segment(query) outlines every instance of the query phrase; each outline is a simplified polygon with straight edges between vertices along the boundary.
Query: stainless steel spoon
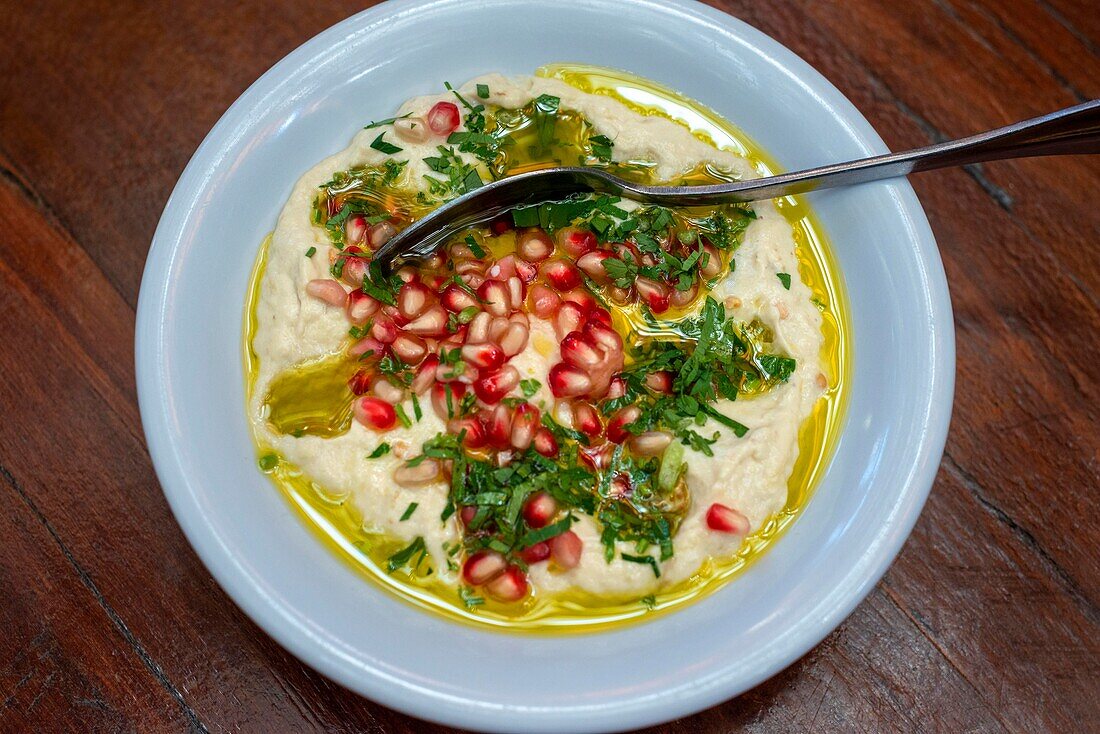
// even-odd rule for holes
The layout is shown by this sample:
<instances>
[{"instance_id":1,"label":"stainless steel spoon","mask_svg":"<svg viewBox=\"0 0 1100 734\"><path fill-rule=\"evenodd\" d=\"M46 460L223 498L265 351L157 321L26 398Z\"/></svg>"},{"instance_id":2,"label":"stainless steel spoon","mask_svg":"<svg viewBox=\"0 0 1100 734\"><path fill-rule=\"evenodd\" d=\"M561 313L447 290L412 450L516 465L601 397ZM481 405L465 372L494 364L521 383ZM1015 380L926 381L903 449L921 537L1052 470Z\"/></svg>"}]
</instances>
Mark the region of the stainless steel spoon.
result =
<instances>
[{"instance_id":1,"label":"stainless steel spoon","mask_svg":"<svg viewBox=\"0 0 1100 734\"><path fill-rule=\"evenodd\" d=\"M510 176L490 183L454 199L405 228L377 250L372 260L386 272L429 255L451 236L477 222L522 205L562 199L578 192L594 192L624 196L644 202L673 206L709 205L775 198L819 189L903 176L910 173L993 160L1033 156L1100 152L1100 100L1094 100L1055 112L964 138L900 153L883 155L763 178L730 183L694 186L646 186L634 184L596 168L556 167Z\"/></svg>"}]
</instances>

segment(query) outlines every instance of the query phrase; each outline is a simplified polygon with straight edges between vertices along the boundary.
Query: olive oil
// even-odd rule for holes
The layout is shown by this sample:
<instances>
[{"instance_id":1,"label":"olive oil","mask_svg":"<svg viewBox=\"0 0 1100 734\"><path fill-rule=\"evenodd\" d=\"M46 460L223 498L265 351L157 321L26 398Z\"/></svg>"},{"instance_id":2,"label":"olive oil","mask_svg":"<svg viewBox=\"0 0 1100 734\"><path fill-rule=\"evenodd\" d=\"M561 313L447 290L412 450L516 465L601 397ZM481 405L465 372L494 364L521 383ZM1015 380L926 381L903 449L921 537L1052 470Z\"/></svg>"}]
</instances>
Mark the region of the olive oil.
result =
<instances>
[{"instance_id":1,"label":"olive oil","mask_svg":"<svg viewBox=\"0 0 1100 734\"><path fill-rule=\"evenodd\" d=\"M546 598L535 593L519 604L501 604L489 598L463 598L425 565L389 572L385 560L403 543L366 531L350 502L334 498L303 475L295 466L259 443L265 471L322 540L366 577L413 604L457 620L509 631L591 632L624 622L648 619L701 598L744 569L784 533L804 506L825 469L838 437L847 398L850 362L847 306L840 274L826 245L824 233L808 207L796 196L775 202L793 229L799 261L799 275L812 291L812 298L822 315L823 344L821 358L828 387L799 431L799 454L788 483L788 497L783 509L745 540L734 557L708 560L693 576L651 597L610 598L578 590ZM685 126L702 141L746 157L762 176L778 169L760 148L713 111L667 88L623 72L596 67L558 64L540 68L537 75L559 79L586 92L608 96L645 115L660 115ZM347 430L352 399L345 385L356 365L333 355L298 368L273 380L267 399L271 424L280 432L336 435ZM548 151L538 137L537 109L530 105L500 119L515 135L516 145L505 147L491 168L498 176L560 163L573 165L590 157L588 122L566 110L558 114L553 145ZM245 315L245 356L250 403L260 365L251 344L257 326L255 311L270 238L261 247L251 281ZM635 307L612 309L617 329L648 336L658 336ZM641 183L652 182L651 169L639 161L619 165L613 172ZM729 179L724 172L708 166L685 175L684 183L708 183ZM514 234L508 233L484 243L497 257L514 248ZM291 394L312 382L317 385L311 399ZM677 318L698 308L696 302L664 317Z\"/></svg>"}]
</instances>

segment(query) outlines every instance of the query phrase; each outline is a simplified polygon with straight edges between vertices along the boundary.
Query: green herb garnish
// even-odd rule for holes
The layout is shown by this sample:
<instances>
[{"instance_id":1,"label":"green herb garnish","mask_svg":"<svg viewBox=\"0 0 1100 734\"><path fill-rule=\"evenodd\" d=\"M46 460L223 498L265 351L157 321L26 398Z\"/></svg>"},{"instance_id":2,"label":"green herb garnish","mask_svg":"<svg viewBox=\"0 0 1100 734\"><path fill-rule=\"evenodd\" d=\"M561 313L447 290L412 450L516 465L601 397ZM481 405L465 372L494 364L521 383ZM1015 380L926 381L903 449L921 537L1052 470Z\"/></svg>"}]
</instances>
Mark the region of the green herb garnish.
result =
<instances>
[{"instance_id":1,"label":"green herb garnish","mask_svg":"<svg viewBox=\"0 0 1100 734\"><path fill-rule=\"evenodd\" d=\"M779 280L783 286L786 290L790 290L791 282L791 275L787 273L777 273L776 275Z\"/></svg>"},{"instance_id":2,"label":"green herb garnish","mask_svg":"<svg viewBox=\"0 0 1100 734\"><path fill-rule=\"evenodd\" d=\"M385 154L391 155L402 151L403 149L384 140L384 132L379 134L377 138L370 144L370 147Z\"/></svg>"},{"instance_id":3,"label":"green herb garnish","mask_svg":"<svg viewBox=\"0 0 1100 734\"><path fill-rule=\"evenodd\" d=\"M413 515L419 504L415 502L411 502L407 507L401 517L399 521L403 522L408 520Z\"/></svg>"}]
</instances>

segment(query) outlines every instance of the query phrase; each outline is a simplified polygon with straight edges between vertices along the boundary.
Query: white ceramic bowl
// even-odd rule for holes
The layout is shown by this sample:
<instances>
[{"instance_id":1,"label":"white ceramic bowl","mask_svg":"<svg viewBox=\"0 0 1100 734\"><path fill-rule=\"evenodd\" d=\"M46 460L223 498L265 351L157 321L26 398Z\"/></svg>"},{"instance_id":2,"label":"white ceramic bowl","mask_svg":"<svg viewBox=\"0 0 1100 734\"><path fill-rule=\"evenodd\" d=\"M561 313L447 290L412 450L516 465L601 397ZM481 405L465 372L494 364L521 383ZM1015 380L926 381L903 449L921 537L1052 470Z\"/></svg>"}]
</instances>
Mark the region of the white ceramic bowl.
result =
<instances>
[{"instance_id":1,"label":"white ceramic bowl","mask_svg":"<svg viewBox=\"0 0 1100 734\"><path fill-rule=\"evenodd\" d=\"M546 62L573 61L620 68L657 80L707 104L734 121L789 170L887 150L857 110L819 74L785 48L733 18L696 3L637 0L440 0L433 2L390 1L338 24L293 52L248 89L211 131L181 176L157 228L144 273L137 322L137 374L142 418L154 463L172 509L194 548L222 587L260 626L302 660L356 692L419 717L477 729L557 732L626 729L683 716L740 694L790 664L837 626L879 579L912 529L936 473L949 421L954 375L953 326L944 272L929 226L911 187L903 181L819 193L809 197L835 249L850 297L854 354L853 388L845 427L830 468L804 512L783 538L743 575L695 605L656 620L600 634L554 637L496 633L453 623L408 606L366 582L324 548L258 470L246 421L240 345L242 305L252 259L299 175L318 160L344 147L364 121L386 117L406 98L492 70L527 74Z\"/></svg>"}]
</instances>

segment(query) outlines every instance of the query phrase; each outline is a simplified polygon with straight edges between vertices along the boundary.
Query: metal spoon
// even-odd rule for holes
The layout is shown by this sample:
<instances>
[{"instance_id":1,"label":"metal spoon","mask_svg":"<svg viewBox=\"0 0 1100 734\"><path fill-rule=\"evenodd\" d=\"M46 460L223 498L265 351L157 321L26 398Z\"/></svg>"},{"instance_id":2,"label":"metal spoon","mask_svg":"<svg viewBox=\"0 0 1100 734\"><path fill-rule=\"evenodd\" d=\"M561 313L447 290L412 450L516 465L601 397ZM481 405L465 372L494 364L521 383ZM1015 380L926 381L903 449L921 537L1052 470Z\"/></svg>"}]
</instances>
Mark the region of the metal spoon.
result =
<instances>
[{"instance_id":1,"label":"metal spoon","mask_svg":"<svg viewBox=\"0 0 1100 734\"><path fill-rule=\"evenodd\" d=\"M709 205L775 198L819 189L903 176L910 173L993 160L1033 156L1100 152L1100 100L1094 100L1059 111L974 135L905 152L871 157L763 178L730 183L694 186L645 186L631 183L597 168L555 167L502 178L458 197L411 224L379 248L372 259L385 273L407 262L427 257L451 236L475 223L522 205L561 199L583 191L626 196L640 201L671 206Z\"/></svg>"}]
</instances>

